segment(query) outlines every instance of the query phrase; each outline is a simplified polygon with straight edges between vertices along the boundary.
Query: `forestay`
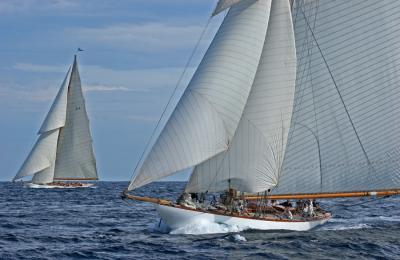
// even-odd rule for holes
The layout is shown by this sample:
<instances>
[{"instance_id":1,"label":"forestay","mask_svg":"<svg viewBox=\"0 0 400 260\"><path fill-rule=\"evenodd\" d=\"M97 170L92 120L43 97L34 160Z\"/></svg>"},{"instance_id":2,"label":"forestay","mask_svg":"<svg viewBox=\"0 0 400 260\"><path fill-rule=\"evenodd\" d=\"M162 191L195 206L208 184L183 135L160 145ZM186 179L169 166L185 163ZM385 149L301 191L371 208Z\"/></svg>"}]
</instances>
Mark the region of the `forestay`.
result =
<instances>
[{"instance_id":1,"label":"forestay","mask_svg":"<svg viewBox=\"0 0 400 260\"><path fill-rule=\"evenodd\" d=\"M270 0L246 0L234 5L229 11L197 70L174 111L157 140L145 159L139 164L129 187L130 190L162 178L180 170L194 166L226 150L235 132L239 122L255 76L265 39L270 10Z\"/></svg>"},{"instance_id":2,"label":"forestay","mask_svg":"<svg viewBox=\"0 0 400 260\"><path fill-rule=\"evenodd\" d=\"M231 188L246 192L257 192L264 191L277 184L284 156L292 112L295 87L296 69L296 52L290 5L289 1L273 0L272 3L270 19L262 55L254 82L238 128L227 152L222 153L196 167L186 188L187 192L222 191Z\"/></svg>"},{"instance_id":3,"label":"forestay","mask_svg":"<svg viewBox=\"0 0 400 260\"><path fill-rule=\"evenodd\" d=\"M298 57L298 64L294 114L284 166L275 194L319 193L375 190L396 188L400 188L400 130L400 90L399 86L400 36L400 1L396 0L377 1L373 0L299 0L295 2L293 16Z\"/></svg>"},{"instance_id":4,"label":"forestay","mask_svg":"<svg viewBox=\"0 0 400 260\"><path fill-rule=\"evenodd\" d=\"M55 169L54 179L59 180L75 180L84 179L97 180L97 176L96 163L92 146L92 141L89 124L89 121L86 110L76 58L75 58L72 70L68 94L65 126L61 128L58 142L57 155Z\"/></svg>"}]
</instances>

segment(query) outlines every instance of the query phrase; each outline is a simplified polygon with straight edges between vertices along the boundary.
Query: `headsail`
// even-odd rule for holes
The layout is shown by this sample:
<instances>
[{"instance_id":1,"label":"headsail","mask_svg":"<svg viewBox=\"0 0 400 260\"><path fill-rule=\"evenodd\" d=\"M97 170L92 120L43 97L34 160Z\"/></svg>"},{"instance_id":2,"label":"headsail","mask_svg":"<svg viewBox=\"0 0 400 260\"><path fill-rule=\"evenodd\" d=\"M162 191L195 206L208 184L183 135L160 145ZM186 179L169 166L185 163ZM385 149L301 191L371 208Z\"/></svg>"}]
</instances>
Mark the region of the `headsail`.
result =
<instances>
[{"instance_id":1,"label":"headsail","mask_svg":"<svg viewBox=\"0 0 400 260\"><path fill-rule=\"evenodd\" d=\"M26 176L33 175L37 173L46 171L46 177L40 178L46 180L46 182L40 182L43 183L48 183L53 181L54 170L55 169L51 170L55 162L57 142L59 130L57 129L41 134L41 135L30 153L22 166L13 180L17 180L22 178Z\"/></svg>"},{"instance_id":2,"label":"headsail","mask_svg":"<svg viewBox=\"0 0 400 260\"><path fill-rule=\"evenodd\" d=\"M277 189L272 192L276 194L322 193L381 190L400 188L400 91L399 85L400 38L398 22L400 18L400 2L396 0L377 1L373 0L356 0L352 1L342 0L296 0L293 15L298 57L298 64L295 103L292 128L283 170Z\"/></svg>"},{"instance_id":3,"label":"headsail","mask_svg":"<svg viewBox=\"0 0 400 260\"><path fill-rule=\"evenodd\" d=\"M38 140L22 166L13 180L17 180L30 175L38 174L38 178L34 178L35 183L39 184L53 182L54 168L56 155L57 143L59 132L59 128L63 127L65 123L65 118L67 102L67 98L68 86L70 81L71 69L69 69L53 104L43 123L39 133L40 136Z\"/></svg>"},{"instance_id":4,"label":"headsail","mask_svg":"<svg viewBox=\"0 0 400 260\"><path fill-rule=\"evenodd\" d=\"M68 88L70 80L71 69L70 67L60 89L52 105L50 110L45 119L39 131L39 135L40 134L56 129L63 127L65 124L66 115L67 101L67 96Z\"/></svg>"},{"instance_id":5,"label":"headsail","mask_svg":"<svg viewBox=\"0 0 400 260\"><path fill-rule=\"evenodd\" d=\"M194 166L226 150L233 137L239 122L255 76L264 43L269 18L270 6L270 0L248 0L239 3L231 8L195 74L166 125L144 161L140 163L129 186L130 190L162 178L180 170Z\"/></svg>"},{"instance_id":6,"label":"headsail","mask_svg":"<svg viewBox=\"0 0 400 260\"><path fill-rule=\"evenodd\" d=\"M270 19L263 51L257 73L243 114L234 138L228 151L220 154L196 167L186 187L187 192L221 191L231 188L246 192L257 192L264 191L277 184L284 156L292 112L295 86L296 68L296 55L294 35L291 14L291 9L289 1L273 0L271 10Z\"/></svg>"},{"instance_id":7,"label":"headsail","mask_svg":"<svg viewBox=\"0 0 400 260\"><path fill-rule=\"evenodd\" d=\"M96 180L98 179L95 159L92 146L92 141L87 113L81 85L76 56L74 62L72 69L70 82L69 86L65 126L61 128L58 143L54 179L57 180Z\"/></svg>"}]
</instances>

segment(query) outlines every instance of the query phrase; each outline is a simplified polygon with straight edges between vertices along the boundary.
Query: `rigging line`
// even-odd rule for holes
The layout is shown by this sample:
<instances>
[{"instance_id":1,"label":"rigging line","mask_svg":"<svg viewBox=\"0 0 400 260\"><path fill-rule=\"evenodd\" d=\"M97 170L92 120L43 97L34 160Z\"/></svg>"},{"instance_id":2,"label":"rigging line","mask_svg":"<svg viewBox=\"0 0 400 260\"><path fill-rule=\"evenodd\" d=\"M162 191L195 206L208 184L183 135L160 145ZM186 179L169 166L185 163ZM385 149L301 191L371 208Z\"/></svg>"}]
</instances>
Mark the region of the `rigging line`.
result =
<instances>
[{"instance_id":1,"label":"rigging line","mask_svg":"<svg viewBox=\"0 0 400 260\"><path fill-rule=\"evenodd\" d=\"M212 17L209 17L207 21L193 50L191 53L182 73L181 74L176 85L175 86L171 96L170 97L157 123L149 139L146 144L146 146L138 162L135 167L133 174L135 174L138 167L142 162L145 154L149 148L150 144L153 139L155 134L159 127L161 122L164 117L167 110L172 100L175 95L178 88L181 83L194 56L197 51L201 41L203 38L209 26L212 19ZM134 179L136 175L132 175L131 183Z\"/></svg>"},{"instance_id":2,"label":"rigging line","mask_svg":"<svg viewBox=\"0 0 400 260\"><path fill-rule=\"evenodd\" d=\"M313 74L311 69L312 65L312 60L311 58L313 53L312 42L308 42L308 46L309 45L311 45L311 49L310 46L308 48L308 57L310 58L308 62L310 80L312 95L314 115L315 126L315 135L317 143L318 149L319 166L320 172L320 190L322 193L323 187L323 177L322 166L321 153L319 136L318 125L318 120L316 107L315 96L315 90L313 78ZM319 1L314 4L316 5L314 14L313 29L314 30L315 30L317 18L319 7ZM314 132L303 124L299 124L302 126L306 128L312 132L313 135L314 133ZM311 13L310 11L310 15L311 17Z\"/></svg>"},{"instance_id":3,"label":"rigging line","mask_svg":"<svg viewBox=\"0 0 400 260\"><path fill-rule=\"evenodd\" d=\"M331 70L329 65L316 38L314 33L308 21L303 9L301 11L303 15L308 28L310 31L318 49L325 64L338 94L347 115L360 145L363 152L369 165L372 167L372 165L364 147L362 143L353 121L348 110L334 77Z\"/></svg>"}]
</instances>

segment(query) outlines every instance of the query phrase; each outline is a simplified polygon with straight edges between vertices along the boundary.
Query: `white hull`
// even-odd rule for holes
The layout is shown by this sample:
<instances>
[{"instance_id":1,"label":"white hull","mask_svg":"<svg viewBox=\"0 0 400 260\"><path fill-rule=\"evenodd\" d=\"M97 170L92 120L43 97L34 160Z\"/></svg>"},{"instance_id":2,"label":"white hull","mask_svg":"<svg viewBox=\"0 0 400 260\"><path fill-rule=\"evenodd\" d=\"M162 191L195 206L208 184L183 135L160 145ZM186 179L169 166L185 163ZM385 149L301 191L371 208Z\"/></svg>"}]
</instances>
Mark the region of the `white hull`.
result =
<instances>
[{"instance_id":1,"label":"white hull","mask_svg":"<svg viewBox=\"0 0 400 260\"><path fill-rule=\"evenodd\" d=\"M219 214L208 213L199 211L175 207L156 204L155 207L164 222L172 229L177 229L189 225L198 223L204 220L215 223L236 226L241 229L270 230L280 230L303 231L307 231L325 223L330 219L330 215L322 219L307 221L270 220L252 219L253 218L236 217Z\"/></svg>"},{"instance_id":2,"label":"white hull","mask_svg":"<svg viewBox=\"0 0 400 260\"><path fill-rule=\"evenodd\" d=\"M68 189L83 188L87 188L92 187L96 184L92 183L82 183L82 186L71 186L53 185L40 184L28 183L24 183L24 187L28 188L43 189Z\"/></svg>"}]
</instances>

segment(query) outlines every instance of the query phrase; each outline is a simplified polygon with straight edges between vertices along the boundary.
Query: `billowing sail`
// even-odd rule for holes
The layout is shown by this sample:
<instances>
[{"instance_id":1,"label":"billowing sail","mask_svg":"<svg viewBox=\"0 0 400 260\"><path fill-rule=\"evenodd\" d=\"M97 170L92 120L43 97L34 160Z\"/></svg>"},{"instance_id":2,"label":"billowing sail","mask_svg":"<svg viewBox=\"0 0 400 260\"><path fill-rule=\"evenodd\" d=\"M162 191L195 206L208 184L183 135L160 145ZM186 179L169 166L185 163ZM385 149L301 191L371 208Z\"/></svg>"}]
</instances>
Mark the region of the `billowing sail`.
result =
<instances>
[{"instance_id":1,"label":"billowing sail","mask_svg":"<svg viewBox=\"0 0 400 260\"><path fill-rule=\"evenodd\" d=\"M217 5L212 15L214 16L225 10L229 8L235 4L236 4L243 0L220 0L217 4Z\"/></svg>"},{"instance_id":2,"label":"billowing sail","mask_svg":"<svg viewBox=\"0 0 400 260\"><path fill-rule=\"evenodd\" d=\"M40 136L38 140L19 171L14 178L14 180L20 179L26 176L34 175L33 182L39 184L50 183L53 181L57 144L59 133L59 128L63 127L65 123L67 100L68 85L69 85L71 73L71 69L69 69L54 102L41 127L39 133Z\"/></svg>"},{"instance_id":3,"label":"billowing sail","mask_svg":"<svg viewBox=\"0 0 400 260\"><path fill-rule=\"evenodd\" d=\"M52 171L55 161L59 129L50 131L41 134L38 140L14 179L17 180L27 176L36 174L40 172L46 172L41 174L42 178L38 184L48 183L53 181L54 169Z\"/></svg>"},{"instance_id":4,"label":"billowing sail","mask_svg":"<svg viewBox=\"0 0 400 260\"><path fill-rule=\"evenodd\" d=\"M263 51L256 76L244 111L236 133L228 150L205 162L196 167L186 187L186 192L222 191L231 188L246 192L258 192L267 190L277 184L285 152L292 113L296 74L296 52L290 5L289 1L273 0L271 10L270 19Z\"/></svg>"},{"instance_id":5,"label":"billowing sail","mask_svg":"<svg viewBox=\"0 0 400 260\"><path fill-rule=\"evenodd\" d=\"M57 180L97 180L97 176L96 163L92 146L92 140L89 125L89 120L87 114L81 86L81 82L78 70L78 66L75 58L71 74L71 78L68 89L68 97L67 101L65 126L60 131L57 150L54 179Z\"/></svg>"},{"instance_id":6,"label":"billowing sail","mask_svg":"<svg viewBox=\"0 0 400 260\"><path fill-rule=\"evenodd\" d=\"M293 13L298 63L295 102L292 126L289 136L288 148L278 186L273 192L278 194L320 193L380 190L400 188L400 90L399 86L400 46L400 1L396 0L377 1L373 0L296 0Z\"/></svg>"},{"instance_id":7,"label":"billowing sail","mask_svg":"<svg viewBox=\"0 0 400 260\"><path fill-rule=\"evenodd\" d=\"M162 178L180 170L194 166L226 150L234 135L248 97L257 69L264 43L268 23L271 4L270 0L242 1L231 8L181 99L154 145L143 162L139 164L129 187L130 190Z\"/></svg>"}]
</instances>

